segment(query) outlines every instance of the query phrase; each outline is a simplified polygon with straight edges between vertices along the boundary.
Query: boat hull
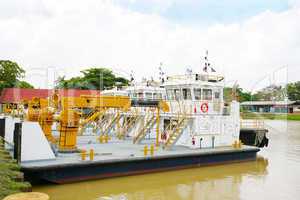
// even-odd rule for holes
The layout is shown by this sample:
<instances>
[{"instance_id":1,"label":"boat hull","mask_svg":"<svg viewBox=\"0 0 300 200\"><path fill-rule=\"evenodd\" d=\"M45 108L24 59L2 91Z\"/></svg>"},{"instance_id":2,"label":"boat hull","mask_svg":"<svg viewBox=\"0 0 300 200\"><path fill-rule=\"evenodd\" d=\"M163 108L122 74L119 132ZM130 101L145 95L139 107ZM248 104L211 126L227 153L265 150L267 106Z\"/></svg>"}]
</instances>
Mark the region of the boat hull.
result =
<instances>
[{"instance_id":1,"label":"boat hull","mask_svg":"<svg viewBox=\"0 0 300 200\"><path fill-rule=\"evenodd\" d=\"M259 149L255 148L240 150L234 150L230 152L210 152L188 155L157 157L146 157L142 159L131 160L121 160L109 162L102 162L98 161L92 162L88 161L83 163L69 164L51 166L35 167L23 167L22 170L25 174L25 178L33 183L39 181L47 181L60 184L87 180L107 178L113 177L133 175L181 169L211 165L231 163L255 160L256 159L256 155Z\"/></svg>"}]
</instances>

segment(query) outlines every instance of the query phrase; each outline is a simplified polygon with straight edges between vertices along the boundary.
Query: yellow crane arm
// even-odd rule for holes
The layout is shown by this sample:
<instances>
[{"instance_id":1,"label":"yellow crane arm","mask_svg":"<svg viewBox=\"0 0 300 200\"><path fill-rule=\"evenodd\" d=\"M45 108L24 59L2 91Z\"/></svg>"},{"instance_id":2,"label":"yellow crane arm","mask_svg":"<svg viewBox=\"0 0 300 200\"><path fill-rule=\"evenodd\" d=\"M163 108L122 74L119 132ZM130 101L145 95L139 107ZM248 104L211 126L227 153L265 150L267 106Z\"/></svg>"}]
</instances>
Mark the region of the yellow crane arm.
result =
<instances>
[{"instance_id":1,"label":"yellow crane arm","mask_svg":"<svg viewBox=\"0 0 300 200\"><path fill-rule=\"evenodd\" d=\"M131 102L129 97L111 96L83 96L79 97L64 97L61 99L61 103L64 111L65 109L80 108L90 108L94 109L111 108L116 108L124 110L128 110L131 106Z\"/></svg>"}]
</instances>

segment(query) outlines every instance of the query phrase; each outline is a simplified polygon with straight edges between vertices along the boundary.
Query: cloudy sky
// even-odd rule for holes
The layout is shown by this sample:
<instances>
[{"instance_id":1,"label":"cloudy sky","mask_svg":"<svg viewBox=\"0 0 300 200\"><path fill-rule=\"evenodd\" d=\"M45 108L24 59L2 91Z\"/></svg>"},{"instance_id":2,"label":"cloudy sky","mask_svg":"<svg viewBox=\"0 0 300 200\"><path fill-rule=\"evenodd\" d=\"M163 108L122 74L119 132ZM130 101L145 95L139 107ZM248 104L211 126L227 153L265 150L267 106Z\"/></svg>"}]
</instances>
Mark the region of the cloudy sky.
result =
<instances>
[{"instance_id":1,"label":"cloudy sky","mask_svg":"<svg viewBox=\"0 0 300 200\"><path fill-rule=\"evenodd\" d=\"M201 72L203 65L203 57L207 49L212 64L218 71L226 76L227 84L232 85L236 80L241 86L251 90L272 83L300 80L300 1L294 0L126 0L0 0L0 59L9 59L18 62L27 72L26 80L30 81L37 87L52 87L54 79L61 75L69 77L78 75L79 71L90 66L109 67L120 75L129 76L131 69L137 78L157 76L159 63L162 62L164 71L168 74L184 73L187 68L191 68L195 72Z\"/></svg>"}]
</instances>

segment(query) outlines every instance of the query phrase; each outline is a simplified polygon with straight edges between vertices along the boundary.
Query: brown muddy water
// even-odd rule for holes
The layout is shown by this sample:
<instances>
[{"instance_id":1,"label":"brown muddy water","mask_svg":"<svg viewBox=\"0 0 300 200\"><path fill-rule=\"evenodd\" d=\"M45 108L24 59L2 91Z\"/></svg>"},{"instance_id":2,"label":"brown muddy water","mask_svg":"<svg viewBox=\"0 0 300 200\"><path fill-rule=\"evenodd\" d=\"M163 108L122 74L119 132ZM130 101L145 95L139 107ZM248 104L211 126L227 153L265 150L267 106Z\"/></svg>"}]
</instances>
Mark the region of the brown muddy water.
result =
<instances>
[{"instance_id":1,"label":"brown muddy water","mask_svg":"<svg viewBox=\"0 0 300 200\"><path fill-rule=\"evenodd\" d=\"M92 181L61 185L52 185L54 184L34 186L33 190L49 194L52 200L125 200L129 199L140 200L194 200L203 199L208 200L231 199L256 200L260 199L267 200L295 200L300 199L300 122L288 121L267 121L267 128L270 130L268 136L270 140L269 147L261 150L256 161L233 164L203 167L191 169L150 174Z\"/></svg>"}]
</instances>

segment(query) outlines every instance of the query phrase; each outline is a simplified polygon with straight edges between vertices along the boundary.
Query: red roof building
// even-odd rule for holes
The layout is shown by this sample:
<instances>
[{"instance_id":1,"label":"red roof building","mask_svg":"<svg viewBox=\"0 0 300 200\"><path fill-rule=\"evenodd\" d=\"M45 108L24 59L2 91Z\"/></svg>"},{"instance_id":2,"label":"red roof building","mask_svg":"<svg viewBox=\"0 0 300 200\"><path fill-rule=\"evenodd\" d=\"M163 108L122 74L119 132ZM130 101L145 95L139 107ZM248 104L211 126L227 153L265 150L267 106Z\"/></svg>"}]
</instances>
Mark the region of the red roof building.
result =
<instances>
[{"instance_id":1,"label":"red roof building","mask_svg":"<svg viewBox=\"0 0 300 200\"><path fill-rule=\"evenodd\" d=\"M33 100L31 99L35 97L42 98L46 98L51 96L54 94L55 90L51 89L31 89L11 88L5 88L4 90L3 88L0 98L0 103L4 104L5 103L19 103L25 100ZM100 91L96 90L90 90L70 89L57 89L58 93L60 97L79 97L82 95L94 95L92 96L100 95Z\"/></svg>"}]
</instances>

